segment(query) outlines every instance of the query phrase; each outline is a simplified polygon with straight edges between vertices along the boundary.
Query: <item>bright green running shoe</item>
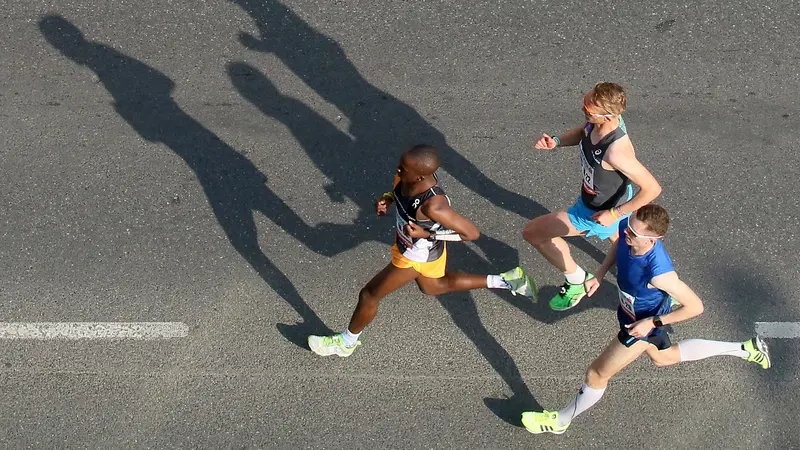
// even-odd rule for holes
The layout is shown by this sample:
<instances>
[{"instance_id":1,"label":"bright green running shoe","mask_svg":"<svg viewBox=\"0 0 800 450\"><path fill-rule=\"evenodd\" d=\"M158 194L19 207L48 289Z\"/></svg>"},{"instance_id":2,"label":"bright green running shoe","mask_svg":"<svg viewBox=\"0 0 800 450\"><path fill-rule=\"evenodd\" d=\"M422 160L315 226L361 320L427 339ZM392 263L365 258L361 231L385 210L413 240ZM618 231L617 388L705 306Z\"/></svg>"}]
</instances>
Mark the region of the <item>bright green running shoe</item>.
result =
<instances>
[{"instance_id":1,"label":"bright green running shoe","mask_svg":"<svg viewBox=\"0 0 800 450\"><path fill-rule=\"evenodd\" d=\"M537 434L547 433L560 434L564 433L569 426L570 425L560 426L558 424L558 412L545 411L539 412L523 412L521 421L524 426L530 433Z\"/></svg>"},{"instance_id":2,"label":"bright green running shoe","mask_svg":"<svg viewBox=\"0 0 800 450\"><path fill-rule=\"evenodd\" d=\"M583 283L579 284L572 284L566 281L561 287L559 293L551 299L549 304L551 308L556 311L562 311L567 310L576 306L586 294L586 291ZM586 279L587 280L594 278L593 274L587 274Z\"/></svg>"},{"instance_id":3,"label":"bright green running shoe","mask_svg":"<svg viewBox=\"0 0 800 450\"><path fill-rule=\"evenodd\" d=\"M762 368L767 369L771 367L771 362L767 345L757 336L743 343L742 348L749 353L748 358L743 358L750 362L754 362L762 366Z\"/></svg>"},{"instance_id":4,"label":"bright green running shoe","mask_svg":"<svg viewBox=\"0 0 800 450\"><path fill-rule=\"evenodd\" d=\"M528 297L536 297L538 294L535 284L531 278L526 274L523 268L519 266L502 274L498 275L511 286L511 291L513 295L522 295Z\"/></svg>"},{"instance_id":5,"label":"bright green running shoe","mask_svg":"<svg viewBox=\"0 0 800 450\"><path fill-rule=\"evenodd\" d=\"M315 353L321 356L337 355L341 357L349 357L362 342L356 340L356 344L351 347L346 346L341 334L337 334L332 336L316 336L312 335L308 337L308 344L310 349Z\"/></svg>"}]
</instances>

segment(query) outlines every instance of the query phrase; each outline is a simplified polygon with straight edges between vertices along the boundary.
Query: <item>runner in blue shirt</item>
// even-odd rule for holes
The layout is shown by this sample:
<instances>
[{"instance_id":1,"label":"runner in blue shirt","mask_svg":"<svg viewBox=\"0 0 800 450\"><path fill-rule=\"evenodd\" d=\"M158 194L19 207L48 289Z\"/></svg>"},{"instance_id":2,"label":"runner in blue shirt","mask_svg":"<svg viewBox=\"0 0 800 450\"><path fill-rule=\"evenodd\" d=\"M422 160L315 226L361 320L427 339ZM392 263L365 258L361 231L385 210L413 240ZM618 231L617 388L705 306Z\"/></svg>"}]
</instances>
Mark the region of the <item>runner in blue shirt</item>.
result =
<instances>
[{"instance_id":1,"label":"runner in blue shirt","mask_svg":"<svg viewBox=\"0 0 800 450\"><path fill-rule=\"evenodd\" d=\"M703 312L703 304L699 297L679 279L661 241L669 226L669 218L666 211L658 205L650 204L644 206L619 223L619 233L625 237L617 241L596 274L596 278L585 281L585 290L590 297L598 289L605 275L616 262L619 305L617 313L620 329L617 336L593 362L587 371L585 381L572 403L560 411L524 412L521 421L528 431L535 434L547 432L561 434L567 429L573 419L599 401L610 379L645 352L657 367L722 355L736 356L758 364L767 369L771 365L767 345L757 336L743 343L689 339L672 346L667 333L661 328L665 325L677 323L697 316ZM673 297L682 306L672 311L671 304Z\"/></svg>"}]
</instances>

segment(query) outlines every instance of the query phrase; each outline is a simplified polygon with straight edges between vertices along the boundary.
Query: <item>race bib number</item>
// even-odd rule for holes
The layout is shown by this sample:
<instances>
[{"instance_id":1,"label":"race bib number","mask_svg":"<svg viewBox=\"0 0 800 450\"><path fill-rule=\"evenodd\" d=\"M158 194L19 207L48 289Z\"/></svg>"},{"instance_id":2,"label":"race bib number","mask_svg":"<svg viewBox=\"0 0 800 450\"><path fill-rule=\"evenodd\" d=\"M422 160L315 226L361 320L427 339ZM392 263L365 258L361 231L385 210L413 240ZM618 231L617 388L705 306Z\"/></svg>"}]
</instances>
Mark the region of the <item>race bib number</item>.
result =
<instances>
[{"instance_id":1,"label":"race bib number","mask_svg":"<svg viewBox=\"0 0 800 450\"><path fill-rule=\"evenodd\" d=\"M632 319L636 320L634 305L635 301L635 297L629 294L618 288L619 298L620 305L623 309Z\"/></svg>"},{"instance_id":2,"label":"race bib number","mask_svg":"<svg viewBox=\"0 0 800 450\"><path fill-rule=\"evenodd\" d=\"M587 159L583 150L583 146L581 143L579 152L581 161L582 169L583 187L586 192L595 196L596 192L594 189L594 169L589 163Z\"/></svg>"},{"instance_id":3,"label":"race bib number","mask_svg":"<svg viewBox=\"0 0 800 450\"><path fill-rule=\"evenodd\" d=\"M405 221L399 214L396 217L396 234L399 240L407 247L411 247L413 244L412 238L405 233L405 225L409 222Z\"/></svg>"}]
</instances>

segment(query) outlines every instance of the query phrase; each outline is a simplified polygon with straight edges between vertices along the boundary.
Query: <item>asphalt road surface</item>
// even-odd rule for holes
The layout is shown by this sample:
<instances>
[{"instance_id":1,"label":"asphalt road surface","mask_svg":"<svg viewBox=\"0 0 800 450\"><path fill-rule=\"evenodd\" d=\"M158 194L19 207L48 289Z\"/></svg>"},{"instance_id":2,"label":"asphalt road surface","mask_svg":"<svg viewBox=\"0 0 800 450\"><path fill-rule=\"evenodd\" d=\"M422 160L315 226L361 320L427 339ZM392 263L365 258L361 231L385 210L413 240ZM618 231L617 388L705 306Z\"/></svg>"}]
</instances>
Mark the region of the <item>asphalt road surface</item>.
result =
<instances>
[{"instance_id":1,"label":"asphalt road surface","mask_svg":"<svg viewBox=\"0 0 800 450\"><path fill-rule=\"evenodd\" d=\"M771 339L774 367L767 371L736 358L722 357L662 369L639 360L612 381L603 400L575 421L565 435L531 435L518 425L521 410L566 406L580 383L585 369L615 332L613 276L597 295L568 312L554 313L545 306L561 278L520 236L526 220L571 205L580 187L576 149L534 153L532 144L541 132L558 133L581 123L581 95L601 79L621 83L629 96L626 120L637 154L665 188L659 202L672 214L672 228L665 242L680 275L706 302L704 315L674 327L673 342L688 337L739 341L752 336L757 321L799 321L797 255L800 248L798 131L800 127L800 9L793 1L711 2L374 1L62 1L4 2L0 16L0 322L178 322L188 325L187 337L155 340L0 340L0 446L4 448L583 448L800 449L798 339ZM484 236L477 242L451 245L449 268L494 274L522 263L543 288L540 303L489 290L427 298L411 285L388 298L352 358L318 358L301 345L308 333L345 328L361 285L388 262L393 219L374 217L372 199L389 188L400 151L419 141L439 146L443 159L443 181L456 209L474 220ZM594 271L608 244L579 240L572 248L579 263Z\"/></svg>"}]
</instances>

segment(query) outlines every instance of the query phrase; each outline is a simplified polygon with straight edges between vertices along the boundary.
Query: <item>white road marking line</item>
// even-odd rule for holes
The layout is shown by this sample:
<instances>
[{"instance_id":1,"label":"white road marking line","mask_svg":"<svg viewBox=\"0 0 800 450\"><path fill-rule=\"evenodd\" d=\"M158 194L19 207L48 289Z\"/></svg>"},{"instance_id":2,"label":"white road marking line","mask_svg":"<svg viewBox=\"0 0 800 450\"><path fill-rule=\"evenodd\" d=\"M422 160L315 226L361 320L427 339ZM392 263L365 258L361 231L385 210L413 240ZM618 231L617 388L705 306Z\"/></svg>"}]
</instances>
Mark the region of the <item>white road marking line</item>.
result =
<instances>
[{"instance_id":1,"label":"white road marking line","mask_svg":"<svg viewBox=\"0 0 800 450\"><path fill-rule=\"evenodd\" d=\"M755 322L755 328L756 334L762 337L769 338L780 338L785 339L800 338L800 322Z\"/></svg>"},{"instance_id":2,"label":"white road marking line","mask_svg":"<svg viewBox=\"0 0 800 450\"><path fill-rule=\"evenodd\" d=\"M119 340L154 340L159 339L182 338L188 335L189 328L185 323L179 322L28 322L0 322L0 339L66 340L81 340L96 339Z\"/></svg>"}]
</instances>

